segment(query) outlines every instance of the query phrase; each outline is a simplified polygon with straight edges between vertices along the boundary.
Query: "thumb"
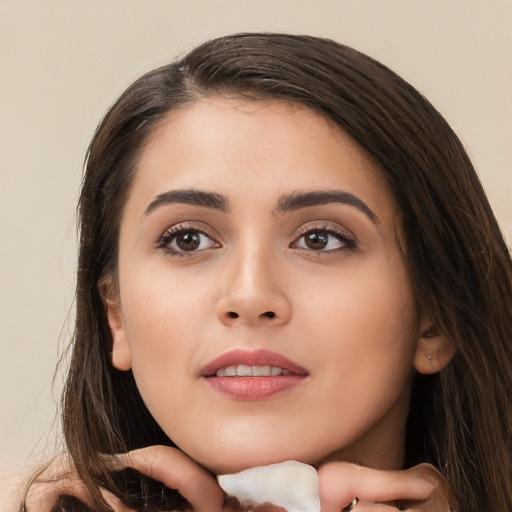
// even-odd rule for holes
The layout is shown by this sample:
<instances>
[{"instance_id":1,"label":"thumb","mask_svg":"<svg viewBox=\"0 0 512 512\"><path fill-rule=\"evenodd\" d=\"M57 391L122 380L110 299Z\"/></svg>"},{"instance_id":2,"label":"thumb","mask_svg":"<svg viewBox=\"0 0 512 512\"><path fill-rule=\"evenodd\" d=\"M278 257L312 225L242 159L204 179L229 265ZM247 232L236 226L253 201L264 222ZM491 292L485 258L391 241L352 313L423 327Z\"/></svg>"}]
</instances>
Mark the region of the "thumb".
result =
<instances>
[{"instance_id":1,"label":"thumb","mask_svg":"<svg viewBox=\"0 0 512 512\"><path fill-rule=\"evenodd\" d=\"M124 467L130 467L151 478L161 482L166 486L177 491L192 505L194 512L220 512L224 501L224 493L213 476L206 470L182 452L174 448L163 446L151 446L120 455L116 457L116 461Z\"/></svg>"}]
</instances>

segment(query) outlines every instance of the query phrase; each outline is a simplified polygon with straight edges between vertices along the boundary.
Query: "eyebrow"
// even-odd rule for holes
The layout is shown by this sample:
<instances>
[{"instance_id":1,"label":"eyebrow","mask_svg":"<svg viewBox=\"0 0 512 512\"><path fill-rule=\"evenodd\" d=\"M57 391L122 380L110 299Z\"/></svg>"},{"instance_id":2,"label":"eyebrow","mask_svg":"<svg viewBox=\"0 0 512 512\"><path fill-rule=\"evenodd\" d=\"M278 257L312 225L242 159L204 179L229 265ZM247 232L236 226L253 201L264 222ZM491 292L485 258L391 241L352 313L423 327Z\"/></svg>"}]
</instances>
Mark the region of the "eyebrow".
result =
<instances>
[{"instance_id":1,"label":"eyebrow","mask_svg":"<svg viewBox=\"0 0 512 512\"><path fill-rule=\"evenodd\" d=\"M376 225L379 221L375 213L363 201L353 194L344 191L334 190L326 191L315 191L303 193L297 192L288 195L284 195L279 198L273 213L276 215L307 207L316 206L334 203L338 203L351 206L356 208L366 215Z\"/></svg>"},{"instance_id":2,"label":"eyebrow","mask_svg":"<svg viewBox=\"0 0 512 512\"><path fill-rule=\"evenodd\" d=\"M334 203L338 203L355 207L363 213L374 223L378 223L378 218L375 214L363 201L353 194L344 191L332 190L327 191L295 192L287 195L283 195L279 198L273 211L273 215L277 215L307 207L316 206ZM221 194L190 189L168 191L158 195L149 205L143 216L147 216L157 209L168 204L186 204L205 207L225 212L229 212L229 201L227 197Z\"/></svg>"},{"instance_id":3,"label":"eyebrow","mask_svg":"<svg viewBox=\"0 0 512 512\"><path fill-rule=\"evenodd\" d=\"M149 205L146 209L144 216L147 216L155 210L165 205L178 203L205 207L225 212L229 211L229 201L226 196L217 193L207 192L191 189L187 189L183 190L172 190L158 195Z\"/></svg>"}]
</instances>

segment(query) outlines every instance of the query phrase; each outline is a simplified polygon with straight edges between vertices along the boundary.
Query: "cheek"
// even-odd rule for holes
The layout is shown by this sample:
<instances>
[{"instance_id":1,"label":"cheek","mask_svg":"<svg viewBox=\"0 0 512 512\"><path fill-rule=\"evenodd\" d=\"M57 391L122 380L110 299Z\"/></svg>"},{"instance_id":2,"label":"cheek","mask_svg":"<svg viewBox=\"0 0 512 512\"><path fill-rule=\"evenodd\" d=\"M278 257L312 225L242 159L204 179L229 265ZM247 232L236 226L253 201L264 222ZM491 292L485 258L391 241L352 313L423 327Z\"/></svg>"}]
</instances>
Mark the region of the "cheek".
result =
<instances>
[{"instance_id":1,"label":"cheek","mask_svg":"<svg viewBox=\"0 0 512 512\"><path fill-rule=\"evenodd\" d=\"M197 273L191 272L186 273L172 270L163 265L147 266L141 270L127 271L125 279L121 281L124 285L121 291L121 303L127 330L133 333L140 331L146 343L160 342L160 337L154 339L149 334L153 332L163 334L166 338L198 328L199 316L205 310L205 306L208 301L208 290L204 287L205 282Z\"/></svg>"},{"instance_id":2,"label":"cheek","mask_svg":"<svg viewBox=\"0 0 512 512\"><path fill-rule=\"evenodd\" d=\"M379 259L359 270L355 267L323 282L322 286L310 287L307 302L301 316L307 319L303 327L311 339L316 339L316 351L311 355L330 378L326 386L335 386L334 381L342 382L344 386L378 386L385 382L395 382L394 392L410 376L419 328L419 316L409 280L402 263ZM304 290L296 295L306 295Z\"/></svg>"},{"instance_id":3,"label":"cheek","mask_svg":"<svg viewBox=\"0 0 512 512\"><path fill-rule=\"evenodd\" d=\"M149 267L143 271L135 272L127 272L121 294L123 317L127 340L132 356L134 375L141 393L150 388L156 388L164 382L173 381L175 386L180 386L180 376L189 369L193 362L202 329L206 322L205 315L211 308L209 294L202 284L200 279L183 278L179 273L171 272L166 268L154 269Z\"/></svg>"}]
</instances>

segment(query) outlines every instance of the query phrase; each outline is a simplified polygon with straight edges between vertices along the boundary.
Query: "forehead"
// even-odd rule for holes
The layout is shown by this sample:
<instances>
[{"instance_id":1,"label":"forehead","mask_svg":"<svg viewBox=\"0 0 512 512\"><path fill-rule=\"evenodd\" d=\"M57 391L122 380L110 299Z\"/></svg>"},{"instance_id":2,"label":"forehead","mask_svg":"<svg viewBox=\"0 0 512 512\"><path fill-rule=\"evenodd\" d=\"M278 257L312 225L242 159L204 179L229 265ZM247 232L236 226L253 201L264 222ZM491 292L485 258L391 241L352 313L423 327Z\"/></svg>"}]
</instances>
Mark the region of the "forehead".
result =
<instances>
[{"instance_id":1,"label":"forehead","mask_svg":"<svg viewBox=\"0 0 512 512\"><path fill-rule=\"evenodd\" d=\"M312 189L343 189L363 195L378 209L395 209L392 196L381 169L363 149L335 124L317 111L295 103L278 100L251 100L236 98L203 98L188 106L168 113L151 135L138 162L136 175L131 196L137 195L147 201L166 190L195 188L218 192L231 197L235 201L249 190L256 192L260 203L265 198L276 197L281 194Z\"/></svg>"}]
</instances>

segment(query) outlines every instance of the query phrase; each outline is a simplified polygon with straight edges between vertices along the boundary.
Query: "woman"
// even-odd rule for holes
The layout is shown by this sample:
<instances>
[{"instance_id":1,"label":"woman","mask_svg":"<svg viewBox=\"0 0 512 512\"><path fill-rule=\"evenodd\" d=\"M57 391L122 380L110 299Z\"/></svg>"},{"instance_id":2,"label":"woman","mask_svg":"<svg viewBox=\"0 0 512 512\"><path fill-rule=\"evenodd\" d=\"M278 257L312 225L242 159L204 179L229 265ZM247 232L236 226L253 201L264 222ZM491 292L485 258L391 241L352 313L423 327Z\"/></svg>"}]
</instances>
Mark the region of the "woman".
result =
<instances>
[{"instance_id":1,"label":"woman","mask_svg":"<svg viewBox=\"0 0 512 512\"><path fill-rule=\"evenodd\" d=\"M60 483L33 487L26 507L70 493L96 509L183 510L221 510L225 497L212 476L294 458L318 468L322 510L509 510L512 505L512 362L510 353L512 276L510 256L475 173L462 145L442 117L419 93L384 66L355 51L331 41L302 36L243 33L206 42L179 61L151 72L134 83L105 116L90 146L80 202L80 253L77 292L77 317L72 359L63 404L64 433L72 464L54 463L47 476L58 475ZM180 492L170 491L124 468L132 468ZM61 501L60 510L80 510L75 498Z\"/></svg>"}]
</instances>

